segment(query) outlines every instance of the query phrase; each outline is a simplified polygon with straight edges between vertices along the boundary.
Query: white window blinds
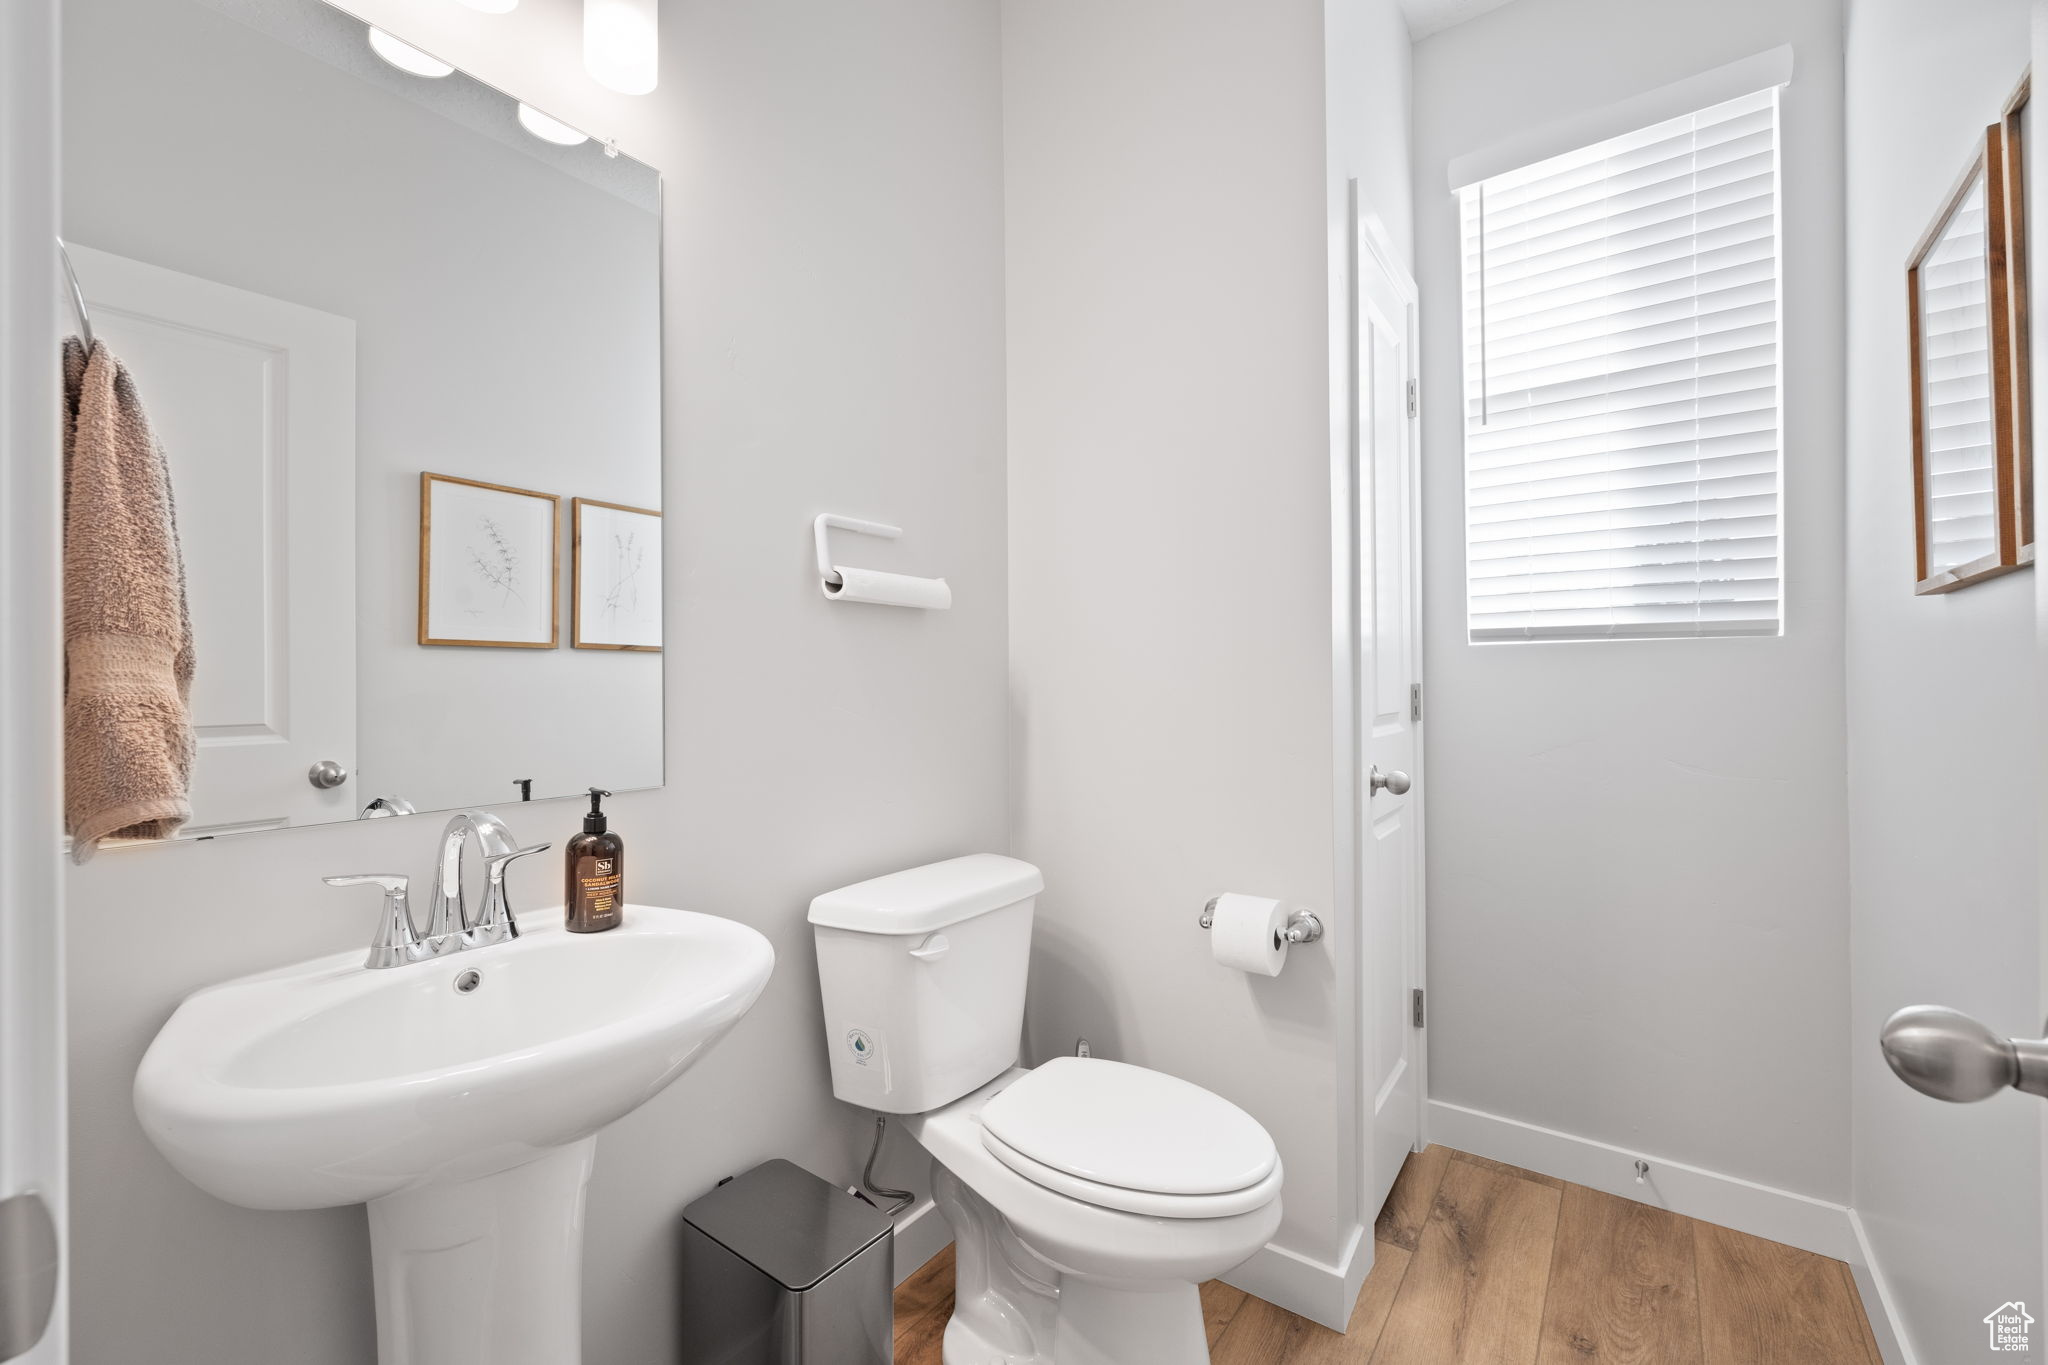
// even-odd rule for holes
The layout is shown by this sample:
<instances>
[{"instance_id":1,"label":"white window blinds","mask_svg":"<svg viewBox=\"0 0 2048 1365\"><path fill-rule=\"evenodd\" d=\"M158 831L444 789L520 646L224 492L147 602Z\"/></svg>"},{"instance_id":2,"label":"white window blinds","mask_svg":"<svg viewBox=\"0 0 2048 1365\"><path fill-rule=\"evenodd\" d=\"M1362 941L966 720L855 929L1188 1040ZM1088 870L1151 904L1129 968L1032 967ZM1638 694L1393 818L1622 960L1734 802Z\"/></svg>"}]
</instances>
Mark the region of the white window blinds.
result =
<instances>
[{"instance_id":1,"label":"white window blinds","mask_svg":"<svg viewBox=\"0 0 2048 1365\"><path fill-rule=\"evenodd\" d=\"M1776 89L1770 89L1487 180L1461 191L1465 293L1468 618L1473 641L1593 639L1777 634L1780 628L1780 448L1778 346Z\"/></svg>"},{"instance_id":2,"label":"white window blinds","mask_svg":"<svg viewBox=\"0 0 2048 1365\"><path fill-rule=\"evenodd\" d=\"M1991 379L1989 273L1985 183L1980 169L1941 233L1921 262L1917 274L1922 346L1926 561L1929 574L1998 559L1999 545L1995 420Z\"/></svg>"}]
</instances>

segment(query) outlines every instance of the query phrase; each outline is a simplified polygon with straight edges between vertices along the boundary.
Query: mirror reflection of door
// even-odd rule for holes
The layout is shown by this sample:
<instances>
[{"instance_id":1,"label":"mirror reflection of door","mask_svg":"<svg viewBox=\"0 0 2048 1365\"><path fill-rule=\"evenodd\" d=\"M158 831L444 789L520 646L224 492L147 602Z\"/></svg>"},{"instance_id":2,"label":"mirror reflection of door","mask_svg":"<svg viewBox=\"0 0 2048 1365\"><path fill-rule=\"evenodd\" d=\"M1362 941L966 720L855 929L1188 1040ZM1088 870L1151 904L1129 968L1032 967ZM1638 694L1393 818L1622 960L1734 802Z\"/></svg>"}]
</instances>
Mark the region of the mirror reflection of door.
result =
<instances>
[{"instance_id":1,"label":"mirror reflection of door","mask_svg":"<svg viewBox=\"0 0 2048 1365\"><path fill-rule=\"evenodd\" d=\"M70 248L98 335L132 373L172 471L197 657L191 704L198 749L193 778L193 820L180 834L186 837L350 818L358 792L352 779L323 789L308 779L313 765L330 762L352 775L356 766L355 536L355 325L350 319L74 244Z\"/></svg>"},{"instance_id":2,"label":"mirror reflection of door","mask_svg":"<svg viewBox=\"0 0 2048 1365\"><path fill-rule=\"evenodd\" d=\"M138 380L141 400L166 449L180 520L197 649L194 707L200 747L186 837L351 820L367 809L425 812L661 784L663 667L657 590L637 650L570 648L569 602L593 569L573 555L567 513L575 500L663 511L659 175L593 139L545 140L518 119L519 102L459 70L394 61L361 19L318 0L68 0L64 11L63 230L102 337ZM481 646L489 632L445 631L423 641L423 588L477 570L466 555L501 530L538 629L515 651ZM422 475L530 491L553 514L498 527L476 519L431 576Z\"/></svg>"}]
</instances>

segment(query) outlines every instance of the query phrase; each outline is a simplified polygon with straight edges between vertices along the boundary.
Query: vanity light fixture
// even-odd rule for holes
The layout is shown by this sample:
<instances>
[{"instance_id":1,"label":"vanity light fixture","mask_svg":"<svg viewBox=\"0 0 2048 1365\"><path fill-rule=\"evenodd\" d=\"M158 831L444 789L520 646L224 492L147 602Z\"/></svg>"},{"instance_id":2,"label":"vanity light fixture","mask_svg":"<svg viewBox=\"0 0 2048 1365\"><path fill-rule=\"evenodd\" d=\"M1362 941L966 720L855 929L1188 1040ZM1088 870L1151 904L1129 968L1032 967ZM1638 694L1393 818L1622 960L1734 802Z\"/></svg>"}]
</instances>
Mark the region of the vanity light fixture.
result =
<instances>
[{"instance_id":1,"label":"vanity light fixture","mask_svg":"<svg viewBox=\"0 0 2048 1365\"><path fill-rule=\"evenodd\" d=\"M529 133L548 142L563 146L575 146L589 140L588 135L545 114L522 102L518 106L517 116L520 123Z\"/></svg>"},{"instance_id":2,"label":"vanity light fixture","mask_svg":"<svg viewBox=\"0 0 2048 1365\"><path fill-rule=\"evenodd\" d=\"M640 95L655 90L658 79L658 0L584 0L584 64L587 72L600 84L621 94Z\"/></svg>"},{"instance_id":3,"label":"vanity light fixture","mask_svg":"<svg viewBox=\"0 0 2048 1365\"><path fill-rule=\"evenodd\" d=\"M392 66L413 75L435 80L453 73L454 66L441 61L373 26L368 33L369 46L377 56Z\"/></svg>"}]
</instances>

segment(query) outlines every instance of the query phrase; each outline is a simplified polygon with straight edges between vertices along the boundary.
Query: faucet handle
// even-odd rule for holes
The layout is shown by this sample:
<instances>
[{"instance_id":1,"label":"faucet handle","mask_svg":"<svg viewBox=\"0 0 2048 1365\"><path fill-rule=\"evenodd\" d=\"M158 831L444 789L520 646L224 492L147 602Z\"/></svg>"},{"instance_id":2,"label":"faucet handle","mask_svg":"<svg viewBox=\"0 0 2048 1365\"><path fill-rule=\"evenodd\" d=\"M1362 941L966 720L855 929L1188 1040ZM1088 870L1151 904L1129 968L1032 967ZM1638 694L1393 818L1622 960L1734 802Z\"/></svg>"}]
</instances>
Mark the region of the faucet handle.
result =
<instances>
[{"instance_id":1,"label":"faucet handle","mask_svg":"<svg viewBox=\"0 0 2048 1365\"><path fill-rule=\"evenodd\" d=\"M383 889L387 895L407 894L409 887L409 878L402 874L348 874L322 877L323 882L328 885L339 887L358 885L376 885Z\"/></svg>"},{"instance_id":2,"label":"faucet handle","mask_svg":"<svg viewBox=\"0 0 2048 1365\"><path fill-rule=\"evenodd\" d=\"M504 888L505 871L512 861L550 849L551 843L541 843L532 846L487 854L484 858L487 880L484 904L476 923L463 933L465 947L480 947L517 938L519 931Z\"/></svg>"},{"instance_id":3,"label":"faucet handle","mask_svg":"<svg viewBox=\"0 0 2048 1365\"><path fill-rule=\"evenodd\" d=\"M322 878L327 885L339 887L370 885L379 887L384 893L383 915L364 964L367 969L391 968L419 960L422 946L410 912L409 897L409 877L399 874L348 874Z\"/></svg>"},{"instance_id":4,"label":"faucet handle","mask_svg":"<svg viewBox=\"0 0 2048 1365\"><path fill-rule=\"evenodd\" d=\"M524 857L546 851L553 846L546 842L504 852L489 854L484 859L488 876L494 882L502 879L506 866L511 862Z\"/></svg>"}]
</instances>

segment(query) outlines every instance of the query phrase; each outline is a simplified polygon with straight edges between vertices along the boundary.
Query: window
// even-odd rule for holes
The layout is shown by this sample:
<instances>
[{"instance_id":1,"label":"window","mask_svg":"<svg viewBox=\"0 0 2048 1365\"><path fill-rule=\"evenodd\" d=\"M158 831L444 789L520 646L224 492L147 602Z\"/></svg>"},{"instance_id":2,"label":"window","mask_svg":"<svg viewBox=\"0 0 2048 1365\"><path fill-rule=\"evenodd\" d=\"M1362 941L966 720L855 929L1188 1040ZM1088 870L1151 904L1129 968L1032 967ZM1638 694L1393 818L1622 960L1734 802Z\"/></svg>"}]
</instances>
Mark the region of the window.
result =
<instances>
[{"instance_id":1,"label":"window","mask_svg":"<svg viewBox=\"0 0 2048 1365\"><path fill-rule=\"evenodd\" d=\"M1777 93L1773 88L1486 180L1461 191L1465 296L1468 625L1473 642L1760 635L1780 633L1780 460L1777 245Z\"/></svg>"}]
</instances>

